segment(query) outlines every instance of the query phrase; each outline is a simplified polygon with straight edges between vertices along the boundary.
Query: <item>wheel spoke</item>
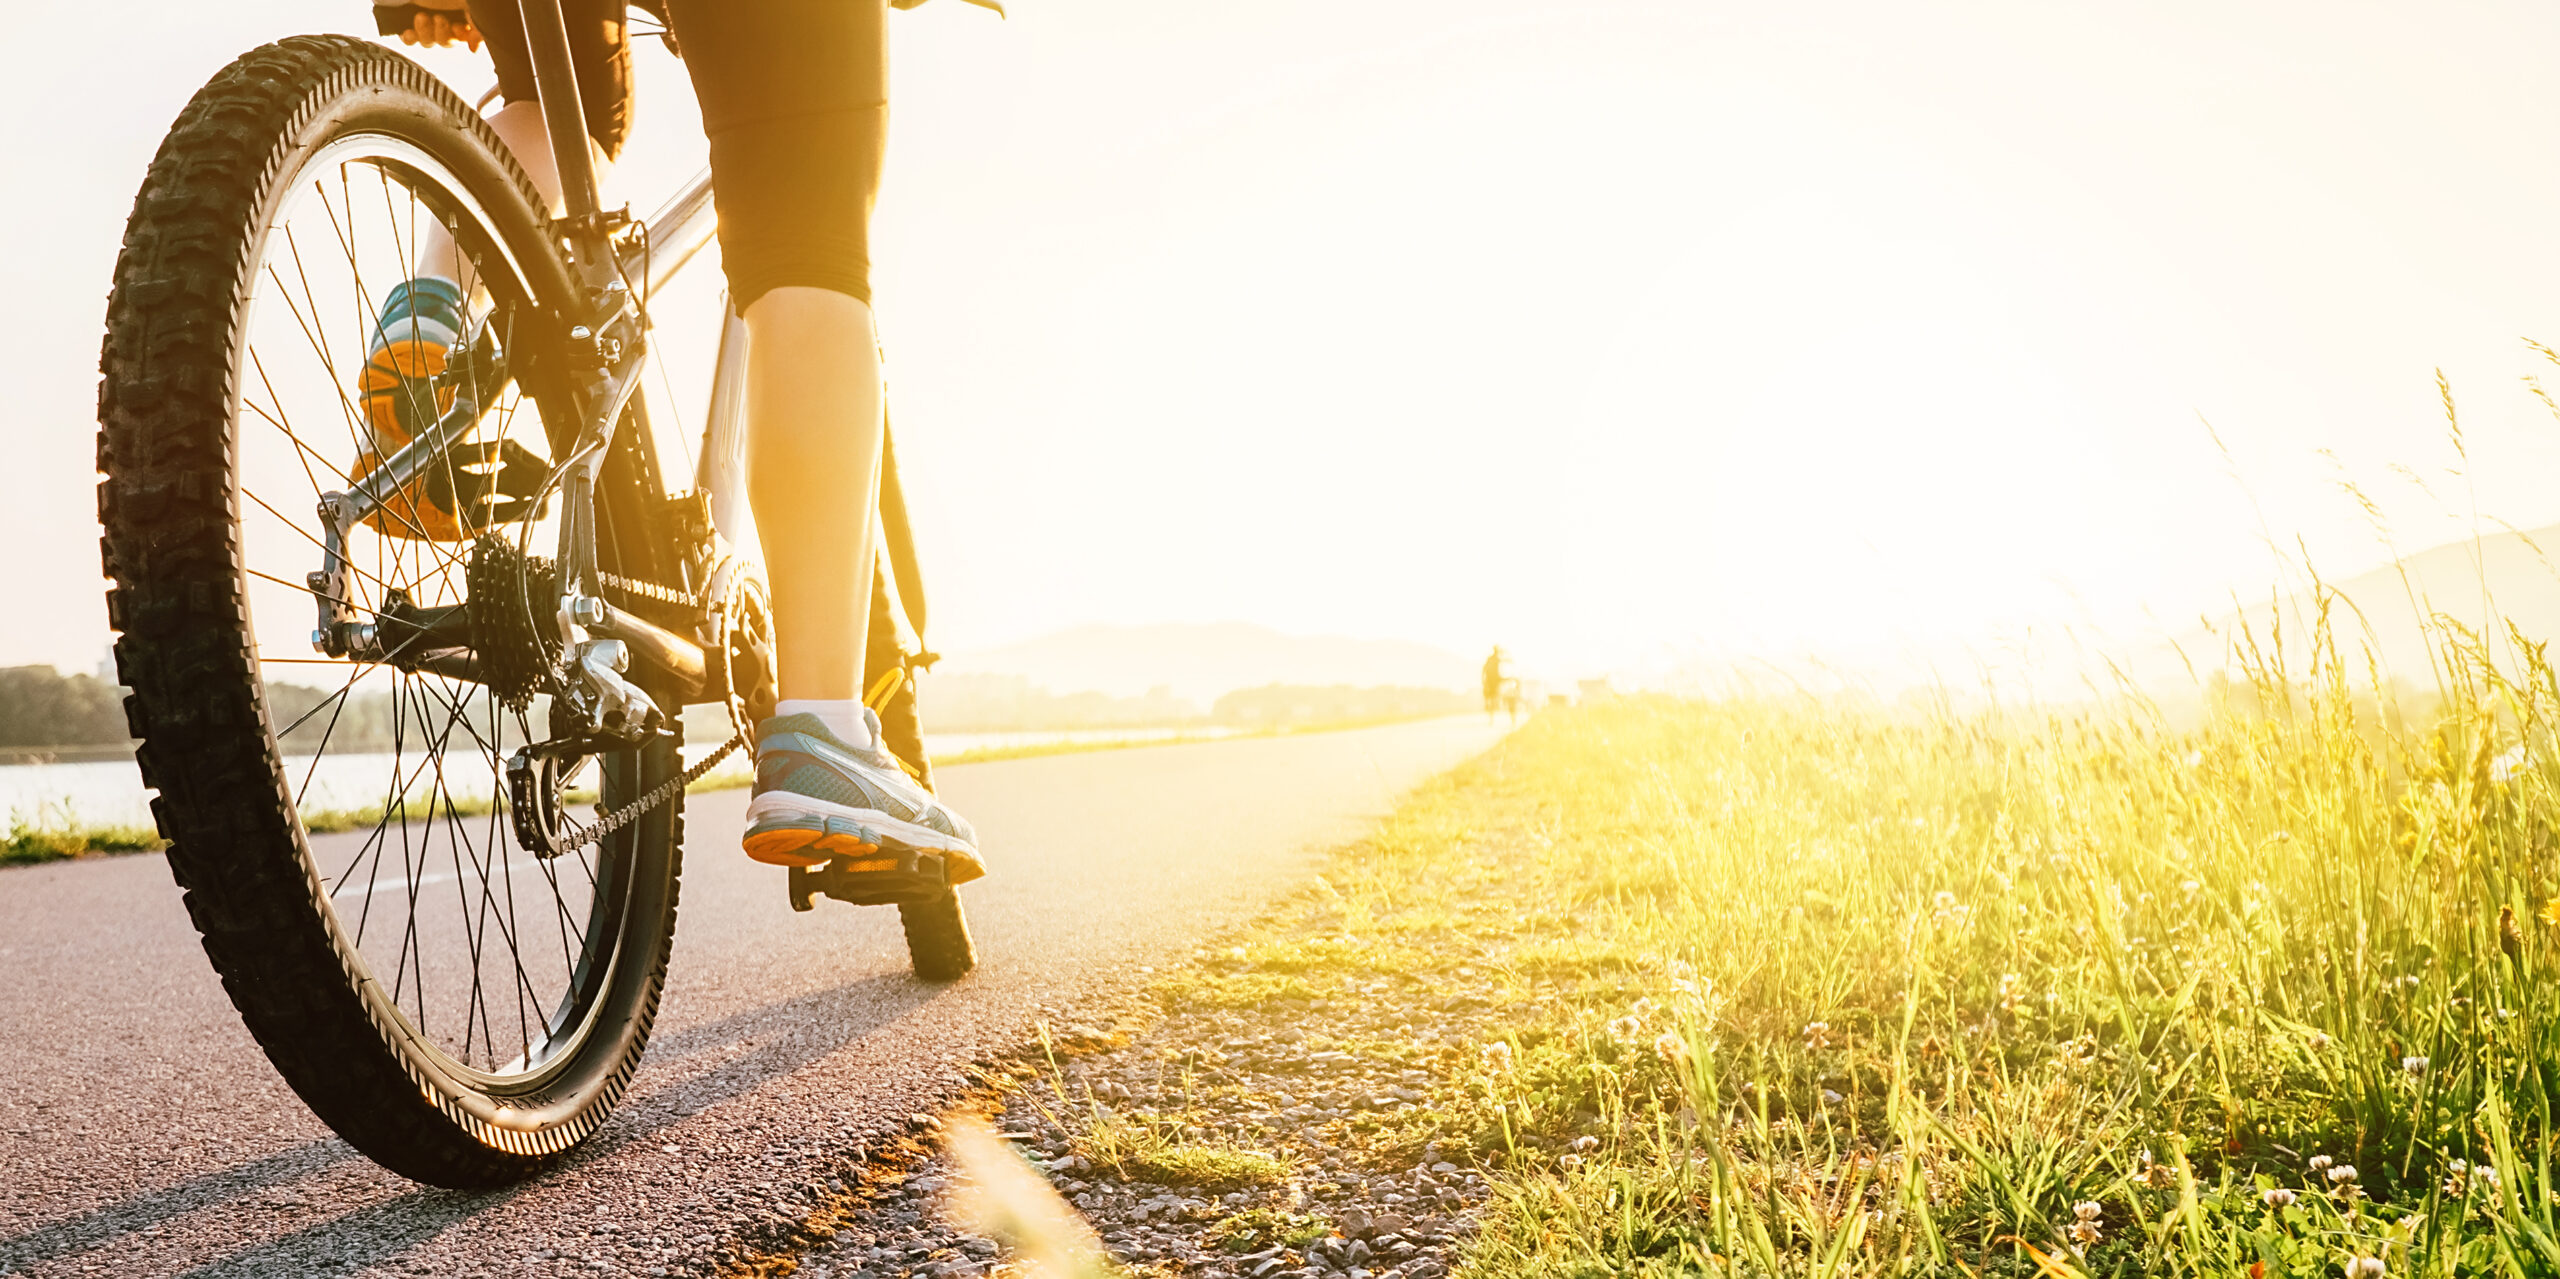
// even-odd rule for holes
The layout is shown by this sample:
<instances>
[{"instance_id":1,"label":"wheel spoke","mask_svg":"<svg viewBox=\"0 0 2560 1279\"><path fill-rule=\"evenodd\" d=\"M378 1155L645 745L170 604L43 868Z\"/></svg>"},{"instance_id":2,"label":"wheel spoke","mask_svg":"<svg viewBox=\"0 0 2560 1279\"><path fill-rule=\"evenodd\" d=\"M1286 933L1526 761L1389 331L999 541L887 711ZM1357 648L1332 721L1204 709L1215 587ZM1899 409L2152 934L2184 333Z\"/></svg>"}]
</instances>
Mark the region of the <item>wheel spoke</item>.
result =
<instances>
[{"instance_id":1,"label":"wheel spoke","mask_svg":"<svg viewBox=\"0 0 2560 1279\"><path fill-rule=\"evenodd\" d=\"M535 1071L566 1047L586 1016L580 973L603 971L590 951L621 936L613 919L629 877L604 864L638 846L639 830L551 859L518 847L504 775L508 751L547 736L539 711L509 709L478 682L414 661L438 640L408 629L360 659L284 651L255 653L277 744L299 756L281 779L296 813L323 828L307 836L326 900L377 990L420 1041L475 1071ZM404 425L436 420L474 337L513 368L522 294L510 272L479 269L463 246L492 238L442 212L464 203L421 191L417 168L360 157L307 168L277 218L250 280L260 299L236 358L240 570L258 633L298 635L314 616L342 606L373 622L396 596L428 608L466 607L470 540L428 538L424 488L453 489L455 522L467 533L490 506L459 500L478 479L475 455L447 449L403 495L335 540L325 535L319 497L353 489L381 452L371 413L396 401ZM368 398L363 379L383 317L378 286L423 274L471 281L449 377L407 377ZM485 390L465 448L536 431L539 403L511 378ZM527 556L557 529L557 516L528 517L495 531ZM338 539L344 600L308 580ZM454 260L422 261L422 238L453 235ZM652 780L617 757L610 795ZM525 508L539 511L556 493L556 470ZM610 515L598 512L598 536L611 538ZM548 454L556 420L539 431Z\"/></svg>"}]
</instances>

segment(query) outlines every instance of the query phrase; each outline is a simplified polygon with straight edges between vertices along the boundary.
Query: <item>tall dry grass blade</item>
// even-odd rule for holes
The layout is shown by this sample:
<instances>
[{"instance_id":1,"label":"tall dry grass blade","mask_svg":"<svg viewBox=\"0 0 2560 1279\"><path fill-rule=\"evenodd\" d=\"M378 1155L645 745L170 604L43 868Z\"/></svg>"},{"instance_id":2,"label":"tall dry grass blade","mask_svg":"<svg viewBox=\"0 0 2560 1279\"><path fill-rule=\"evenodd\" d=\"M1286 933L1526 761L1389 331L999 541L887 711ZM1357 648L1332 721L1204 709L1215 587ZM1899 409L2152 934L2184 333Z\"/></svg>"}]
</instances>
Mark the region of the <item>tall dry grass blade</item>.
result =
<instances>
[{"instance_id":1,"label":"tall dry grass blade","mask_svg":"<svg viewBox=\"0 0 2560 1279\"><path fill-rule=\"evenodd\" d=\"M963 1176L948 1198L947 1212L954 1224L965 1231L995 1240L1017 1256L1021 1279L1106 1279L1115 1274L1093 1229L1051 1185L1017 1156L984 1120L972 1115L952 1115L943 1124L947 1152Z\"/></svg>"}]
</instances>

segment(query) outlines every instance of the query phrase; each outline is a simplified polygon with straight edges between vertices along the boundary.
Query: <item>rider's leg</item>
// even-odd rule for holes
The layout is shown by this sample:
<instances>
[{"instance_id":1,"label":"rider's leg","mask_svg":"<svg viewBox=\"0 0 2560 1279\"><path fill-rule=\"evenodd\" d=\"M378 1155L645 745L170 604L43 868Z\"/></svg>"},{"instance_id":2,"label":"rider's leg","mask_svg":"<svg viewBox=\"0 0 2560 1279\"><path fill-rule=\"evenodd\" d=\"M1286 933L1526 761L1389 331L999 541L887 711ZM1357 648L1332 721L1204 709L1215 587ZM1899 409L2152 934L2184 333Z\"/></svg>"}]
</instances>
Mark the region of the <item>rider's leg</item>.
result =
<instances>
[{"instance_id":1,"label":"rider's leg","mask_svg":"<svg viewBox=\"0 0 2560 1279\"><path fill-rule=\"evenodd\" d=\"M814 865L845 857L851 873L898 874L896 859L865 856L894 848L937 852L954 883L978 875L974 832L906 774L884 749L878 720L859 704L869 610L883 424L878 356L870 306L868 231L886 136L885 0L671 0L670 14L703 114L715 184L724 270L750 332L747 399L749 492L765 560L774 613L782 706L758 727L757 779L742 843L752 858L782 865Z\"/></svg>"},{"instance_id":2,"label":"rider's leg","mask_svg":"<svg viewBox=\"0 0 2560 1279\"><path fill-rule=\"evenodd\" d=\"M756 515L774 610L781 694L791 702L829 705L783 707L819 713L848 738L856 729L868 618L883 426L881 369L871 307L858 298L826 287L788 286L772 288L745 309L750 339L747 391L749 496Z\"/></svg>"},{"instance_id":3,"label":"rider's leg","mask_svg":"<svg viewBox=\"0 0 2560 1279\"><path fill-rule=\"evenodd\" d=\"M453 391L432 386L465 326L480 284L444 226L429 219L411 248L410 275L380 298L371 321L374 329L357 382L371 436L351 472L359 477L411 439L450 404ZM601 183L627 132L631 114L630 63L622 0L562 0L591 153ZM530 60L516 0L484 0L470 7L472 23L486 37L505 104L489 118L491 125L533 183L551 214L563 212L562 186L534 89ZM422 481L371 523L391 536L459 540L500 514L498 508L444 509L451 503Z\"/></svg>"}]
</instances>

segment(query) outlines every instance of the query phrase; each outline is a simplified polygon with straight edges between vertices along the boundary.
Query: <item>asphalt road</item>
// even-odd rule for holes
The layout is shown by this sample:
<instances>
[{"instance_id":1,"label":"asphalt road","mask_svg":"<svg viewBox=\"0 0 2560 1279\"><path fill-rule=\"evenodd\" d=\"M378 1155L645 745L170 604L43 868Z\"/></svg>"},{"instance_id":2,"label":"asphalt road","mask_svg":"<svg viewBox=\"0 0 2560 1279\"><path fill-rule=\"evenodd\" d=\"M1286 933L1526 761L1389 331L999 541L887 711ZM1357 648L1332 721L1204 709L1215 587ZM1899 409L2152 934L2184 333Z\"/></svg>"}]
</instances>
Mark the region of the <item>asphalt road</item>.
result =
<instances>
[{"instance_id":1,"label":"asphalt road","mask_svg":"<svg viewBox=\"0 0 2560 1279\"><path fill-rule=\"evenodd\" d=\"M1354 835L1411 785L1491 745L1496 731L1469 717L1357 731L1053 756L947 769L943 794L977 825L995 874L965 891L984 964L969 980L937 989L911 979L894 910L825 903L805 916L789 910L781 873L735 853L744 791L691 797L684 916L657 1033L629 1100L602 1134L554 1174L501 1194L424 1189L381 1170L332 1137L273 1074L220 991L159 858L129 857L0 871L0 1274L294 1276L633 1273L633 1259L672 1245L701 1251L771 1218L759 1190L792 1183L935 1102L961 1081L954 1065L1023 1044L1040 1010L1116 989L1304 878L1324 847ZM629 1249L601 1246L605 1223Z\"/></svg>"}]
</instances>

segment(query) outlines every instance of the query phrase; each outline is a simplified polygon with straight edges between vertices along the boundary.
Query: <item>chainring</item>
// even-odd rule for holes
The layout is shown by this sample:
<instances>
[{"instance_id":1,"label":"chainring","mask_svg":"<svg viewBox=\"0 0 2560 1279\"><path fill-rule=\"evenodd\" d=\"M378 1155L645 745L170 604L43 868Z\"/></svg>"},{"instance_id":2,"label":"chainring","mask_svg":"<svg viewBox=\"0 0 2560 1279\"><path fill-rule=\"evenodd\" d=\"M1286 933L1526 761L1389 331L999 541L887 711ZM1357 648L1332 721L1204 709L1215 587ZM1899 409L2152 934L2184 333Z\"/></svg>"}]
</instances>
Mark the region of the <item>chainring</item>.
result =
<instances>
[{"instance_id":1,"label":"chainring","mask_svg":"<svg viewBox=\"0 0 2560 1279\"><path fill-rule=\"evenodd\" d=\"M479 661L480 682L510 711L523 712L537 693L548 692L560 659L561 641L548 622L558 597L557 573L549 559L528 556L503 538L485 533L474 540L465 571L472 645Z\"/></svg>"},{"instance_id":2,"label":"chainring","mask_svg":"<svg viewBox=\"0 0 2560 1279\"><path fill-rule=\"evenodd\" d=\"M717 639L720 686L734 733L753 755L755 723L773 714L778 693L776 651L771 606L759 572L750 561L732 556L719 563L712 576L713 620Z\"/></svg>"}]
</instances>

